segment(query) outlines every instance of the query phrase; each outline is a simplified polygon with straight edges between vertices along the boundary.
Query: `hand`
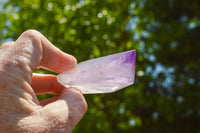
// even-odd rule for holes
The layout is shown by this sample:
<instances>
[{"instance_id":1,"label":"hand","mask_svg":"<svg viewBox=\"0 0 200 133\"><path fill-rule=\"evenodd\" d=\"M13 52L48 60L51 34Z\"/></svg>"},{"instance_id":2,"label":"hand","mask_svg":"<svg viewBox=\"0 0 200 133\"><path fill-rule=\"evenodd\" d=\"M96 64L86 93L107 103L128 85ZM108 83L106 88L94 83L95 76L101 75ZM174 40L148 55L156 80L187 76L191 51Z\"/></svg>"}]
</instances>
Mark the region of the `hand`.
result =
<instances>
[{"instance_id":1,"label":"hand","mask_svg":"<svg viewBox=\"0 0 200 133\"><path fill-rule=\"evenodd\" d=\"M1 133L63 133L67 133L71 132L74 127L79 121L87 110L87 105L85 100L83 96L80 91L74 88L65 88L58 83L55 76L51 75L32 75L32 73L37 67L41 67L55 72L61 72L66 71L76 66L76 60L73 56L66 54L62 52L51 44L43 35L38 32L33 30L25 31L15 42L10 42L3 44L0 48L0 129ZM36 94L44 94L46 93L57 94L60 96L52 98L39 102L37 99Z\"/></svg>"}]
</instances>

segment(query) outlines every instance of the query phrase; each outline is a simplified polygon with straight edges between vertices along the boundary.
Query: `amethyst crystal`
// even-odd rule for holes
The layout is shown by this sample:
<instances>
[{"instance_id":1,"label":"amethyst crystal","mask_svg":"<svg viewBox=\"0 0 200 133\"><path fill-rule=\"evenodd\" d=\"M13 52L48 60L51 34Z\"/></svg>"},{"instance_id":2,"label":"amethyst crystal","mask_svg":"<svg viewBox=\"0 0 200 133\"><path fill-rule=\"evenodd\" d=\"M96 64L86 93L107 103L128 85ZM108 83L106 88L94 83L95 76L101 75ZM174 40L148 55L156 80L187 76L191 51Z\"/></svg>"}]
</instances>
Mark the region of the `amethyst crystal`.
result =
<instances>
[{"instance_id":1,"label":"amethyst crystal","mask_svg":"<svg viewBox=\"0 0 200 133\"><path fill-rule=\"evenodd\" d=\"M128 86L134 83L135 69L136 56L136 52L137 51L133 50L131 51L123 52L98 58L85 61L78 64L77 67L69 71L61 73L57 77L59 83L66 87L76 87L80 89L84 94L95 93L106 93L113 92Z\"/></svg>"}]
</instances>

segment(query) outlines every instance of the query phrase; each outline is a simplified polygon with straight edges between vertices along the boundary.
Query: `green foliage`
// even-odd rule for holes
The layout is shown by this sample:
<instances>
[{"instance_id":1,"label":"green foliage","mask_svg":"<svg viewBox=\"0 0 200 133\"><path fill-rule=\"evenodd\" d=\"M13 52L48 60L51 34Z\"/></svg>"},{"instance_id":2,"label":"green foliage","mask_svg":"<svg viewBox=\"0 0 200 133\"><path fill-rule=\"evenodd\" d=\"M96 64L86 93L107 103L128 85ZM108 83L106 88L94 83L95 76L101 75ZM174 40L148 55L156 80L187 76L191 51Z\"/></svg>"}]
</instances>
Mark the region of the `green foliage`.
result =
<instances>
[{"instance_id":1,"label":"green foliage","mask_svg":"<svg viewBox=\"0 0 200 133\"><path fill-rule=\"evenodd\" d=\"M13 0L1 2L0 11L0 33L1 43L10 40L16 40L19 35L24 31L28 29L34 29L38 30L48 38L51 42L62 50L75 56L79 62L85 60L132 49L137 49L137 62L135 84L120 91L111 94L85 95L89 107L87 113L75 129L74 133L84 132L107 133L128 133L132 132L139 133L153 133L157 132L170 133L195 133L200 132L200 102L200 74L199 69L200 59L199 55L200 47L199 41L200 29L200 2L196 0L102 0L49 0L43 1L37 0L27 1L23 0L19 1ZM49 97L49 95L38 96L41 99ZM49 71L37 70L37 72L47 73Z\"/></svg>"}]
</instances>

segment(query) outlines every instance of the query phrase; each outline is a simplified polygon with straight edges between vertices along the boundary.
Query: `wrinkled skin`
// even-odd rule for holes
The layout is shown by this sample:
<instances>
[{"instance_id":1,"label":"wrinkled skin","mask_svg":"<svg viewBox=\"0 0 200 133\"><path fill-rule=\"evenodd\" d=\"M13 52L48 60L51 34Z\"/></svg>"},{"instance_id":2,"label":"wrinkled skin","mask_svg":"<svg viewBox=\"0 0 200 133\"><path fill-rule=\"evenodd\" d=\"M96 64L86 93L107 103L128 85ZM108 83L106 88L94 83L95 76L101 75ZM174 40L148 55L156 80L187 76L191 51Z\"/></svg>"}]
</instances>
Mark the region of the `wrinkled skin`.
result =
<instances>
[{"instance_id":1,"label":"wrinkled skin","mask_svg":"<svg viewBox=\"0 0 200 133\"><path fill-rule=\"evenodd\" d=\"M15 42L10 42L3 44L0 48L0 132L3 133L70 133L74 127L79 121L83 116L87 109L87 105L85 100L83 96L79 90L75 88L65 88L58 83L55 76L51 75L36 75L32 74L35 69L39 67L47 69L58 73L69 70L76 66L76 60L73 56L66 54L62 52L51 44L43 35L38 32L34 30L28 30L23 33ZM36 94L46 94L44 93L57 94L59 95L53 98L47 99L43 101L39 102L37 99Z\"/></svg>"}]
</instances>

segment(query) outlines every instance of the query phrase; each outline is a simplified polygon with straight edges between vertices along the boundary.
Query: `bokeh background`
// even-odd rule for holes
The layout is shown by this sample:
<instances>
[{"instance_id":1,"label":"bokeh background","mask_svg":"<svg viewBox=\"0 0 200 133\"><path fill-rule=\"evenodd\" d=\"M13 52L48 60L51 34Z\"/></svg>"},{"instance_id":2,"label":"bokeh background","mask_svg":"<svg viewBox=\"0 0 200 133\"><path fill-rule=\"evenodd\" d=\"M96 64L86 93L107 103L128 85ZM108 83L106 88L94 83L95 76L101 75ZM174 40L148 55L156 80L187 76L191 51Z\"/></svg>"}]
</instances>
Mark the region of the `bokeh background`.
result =
<instances>
[{"instance_id":1,"label":"bokeh background","mask_svg":"<svg viewBox=\"0 0 200 133\"><path fill-rule=\"evenodd\" d=\"M77 133L174 133L200 133L200 40L200 0L44 0L0 0L0 44L10 41L15 41L23 31L30 29L36 29L46 36L52 43L63 51L75 56L79 62L90 59L129 50L136 49L137 53L137 60L135 80L135 84L117 92L109 94L103 94L85 95L88 105L88 110L84 117L72 132ZM40 69L35 71L42 73L54 73ZM53 95L42 95L37 98L44 99Z\"/></svg>"}]
</instances>

